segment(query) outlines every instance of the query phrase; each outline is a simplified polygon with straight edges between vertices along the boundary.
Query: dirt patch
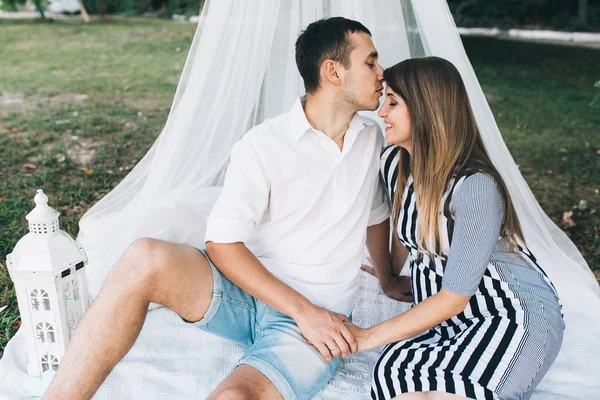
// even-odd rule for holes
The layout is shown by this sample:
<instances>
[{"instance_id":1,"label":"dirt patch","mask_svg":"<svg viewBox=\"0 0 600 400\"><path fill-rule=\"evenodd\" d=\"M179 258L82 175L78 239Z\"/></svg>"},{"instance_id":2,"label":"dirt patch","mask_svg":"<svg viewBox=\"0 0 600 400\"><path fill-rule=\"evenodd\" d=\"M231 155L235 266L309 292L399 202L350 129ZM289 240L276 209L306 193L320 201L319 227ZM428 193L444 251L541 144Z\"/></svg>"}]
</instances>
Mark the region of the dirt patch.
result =
<instances>
[{"instance_id":1,"label":"dirt patch","mask_svg":"<svg viewBox=\"0 0 600 400\"><path fill-rule=\"evenodd\" d=\"M90 97L86 94L68 93L63 93L52 96L35 95L27 96L21 93L7 93L0 94L0 117L7 115L12 112L20 113L31 110L56 107L64 103L83 103ZM120 97L102 98L102 101L113 104L116 102L122 102L128 107L140 111L144 111L169 110L173 100L172 95L156 96L126 96Z\"/></svg>"},{"instance_id":2,"label":"dirt patch","mask_svg":"<svg viewBox=\"0 0 600 400\"><path fill-rule=\"evenodd\" d=\"M145 29L139 29L132 31L120 33L114 36L115 40L127 41L144 38L149 34L160 32L165 32L168 30L159 28L147 28Z\"/></svg>"},{"instance_id":3,"label":"dirt patch","mask_svg":"<svg viewBox=\"0 0 600 400\"><path fill-rule=\"evenodd\" d=\"M94 141L88 137L84 138L80 138L79 136L66 133L61 136L61 142L65 145L68 158L75 163L84 166L91 164L96 152L95 148L102 144L101 143ZM58 161L62 163L61 155L59 155Z\"/></svg>"},{"instance_id":4,"label":"dirt patch","mask_svg":"<svg viewBox=\"0 0 600 400\"><path fill-rule=\"evenodd\" d=\"M74 162L81 165L85 166L90 164L94 157L96 152L96 150L92 148L88 148L79 146L73 146L67 150L67 154L70 159Z\"/></svg>"},{"instance_id":5,"label":"dirt patch","mask_svg":"<svg viewBox=\"0 0 600 400\"><path fill-rule=\"evenodd\" d=\"M52 156L60 163L64 162L68 157L73 163L83 166L87 166L91 164L96 153L96 148L103 143L92 140L88 137L82 138L67 132L62 134L58 140L43 145L43 154L53 154ZM36 163L37 155L30 157L29 162Z\"/></svg>"},{"instance_id":6,"label":"dirt patch","mask_svg":"<svg viewBox=\"0 0 600 400\"><path fill-rule=\"evenodd\" d=\"M8 93L4 92L0 97L0 116L5 115L11 112L24 112L33 109L39 109L45 107L55 107L63 103L81 103L88 99L88 94L63 93L53 96L44 96L38 95L26 96L20 93Z\"/></svg>"},{"instance_id":7,"label":"dirt patch","mask_svg":"<svg viewBox=\"0 0 600 400\"><path fill-rule=\"evenodd\" d=\"M172 96L167 96L157 97L159 96L131 97L126 96L121 99L125 105L133 109L140 111L167 110L169 110L172 103Z\"/></svg>"}]
</instances>

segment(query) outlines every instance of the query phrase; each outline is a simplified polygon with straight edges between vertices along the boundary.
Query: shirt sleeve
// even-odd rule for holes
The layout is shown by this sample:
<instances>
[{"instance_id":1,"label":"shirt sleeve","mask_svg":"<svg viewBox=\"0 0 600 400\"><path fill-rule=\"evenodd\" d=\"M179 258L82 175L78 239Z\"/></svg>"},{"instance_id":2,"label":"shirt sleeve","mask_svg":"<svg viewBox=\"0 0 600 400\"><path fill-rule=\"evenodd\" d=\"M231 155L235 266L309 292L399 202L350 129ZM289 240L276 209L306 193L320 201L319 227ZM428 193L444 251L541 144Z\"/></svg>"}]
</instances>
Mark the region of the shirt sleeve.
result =
<instances>
[{"instance_id":1,"label":"shirt sleeve","mask_svg":"<svg viewBox=\"0 0 600 400\"><path fill-rule=\"evenodd\" d=\"M233 243L240 242L245 243L251 236L256 226L260 221L268 205L270 185L266 172L255 147L249 139L245 137L232 147L229 165L225 177L223 189L209 216L205 237L205 242L210 241L217 243Z\"/></svg>"},{"instance_id":2,"label":"shirt sleeve","mask_svg":"<svg viewBox=\"0 0 600 400\"><path fill-rule=\"evenodd\" d=\"M386 220L390 215L390 209L388 199L383 185L379 176L375 185L375 193L374 193L368 222L368 226L371 226L379 224Z\"/></svg>"},{"instance_id":3,"label":"shirt sleeve","mask_svg":"<svg viewBox=\"0 0 600 400\"><path fill-rule=\"evenodd\" d=\"M378 168L377 171L376 181L374 184L374 189L373 199L371 205L371 209L368 222L368 226L378 225L390 217L390 207L387 193L386 192L386 188L380 177L379 170ZM375 156L377 160L377 166L380 162L380 153L383 147L383 136L378 128L377 130L377 152Z\"/></svg>"},{"instance_id":4,"label":"shirt sleeve","mask_svg":"<svg viewBox=\"0 0 600 400\"><path fill-rule=\"evenodd\" d=\"M451 292L465 296L472 296L476 291L482 279L499 238L504 213L503 200L496 183L493 178L483 173L476 173L466 178L453 195L450 206L454 219L454 225L448 258L442 282L442 287Z\"/></svg>"}]
</instances>

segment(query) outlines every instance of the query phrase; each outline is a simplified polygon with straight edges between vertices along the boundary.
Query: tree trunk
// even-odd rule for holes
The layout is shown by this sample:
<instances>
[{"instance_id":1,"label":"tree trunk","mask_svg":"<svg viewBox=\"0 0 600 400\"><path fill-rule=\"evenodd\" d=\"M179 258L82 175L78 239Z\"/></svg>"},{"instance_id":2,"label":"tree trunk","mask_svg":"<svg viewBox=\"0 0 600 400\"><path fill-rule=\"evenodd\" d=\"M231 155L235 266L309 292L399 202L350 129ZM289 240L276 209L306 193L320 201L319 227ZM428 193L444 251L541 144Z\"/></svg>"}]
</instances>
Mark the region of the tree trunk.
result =
<instances>
[{"instance_id":1,"label":"tree trunk","mask_svg":"<svg viewBox=\"0 0 600 400\"><path fill-rule=\"evenodd\" d=\"M587 25L588 21L588 0L579 0L578 15L579 13L579 20L582 24Z\"/></svg>"},{"instance_id":2,"label":"tree trunk","mask_svg":"<svg viewBox=\"0 0 600 400\"><path fill-rule=\"evenodd\" d=\"M37 10L40 14L41 19L45 19L45 15L41 2L41 0L35 0L34 3Z\"/></svg>"},{"instance_id":3,"label":"tree trunk","mask_svg":"<svg viewBox=\"0 0 600 400\"><path fill-rule=\"evenodd\" d=\"M105 9L103 0L97 0L98 9L100 14L104 19L105 16Z\"/></svg>"},{"instance_id":4,"label":"tree trunk","mask_svg":"<svg viewBox=\"0 0 600 400\"><path fill-rule=\"evenodd\" d=\"M79 4L81 15L85 23L89 23L90 22L90 18L83 4L82 0L77 0L78 5Z\"/></svg>"}]
</instances>

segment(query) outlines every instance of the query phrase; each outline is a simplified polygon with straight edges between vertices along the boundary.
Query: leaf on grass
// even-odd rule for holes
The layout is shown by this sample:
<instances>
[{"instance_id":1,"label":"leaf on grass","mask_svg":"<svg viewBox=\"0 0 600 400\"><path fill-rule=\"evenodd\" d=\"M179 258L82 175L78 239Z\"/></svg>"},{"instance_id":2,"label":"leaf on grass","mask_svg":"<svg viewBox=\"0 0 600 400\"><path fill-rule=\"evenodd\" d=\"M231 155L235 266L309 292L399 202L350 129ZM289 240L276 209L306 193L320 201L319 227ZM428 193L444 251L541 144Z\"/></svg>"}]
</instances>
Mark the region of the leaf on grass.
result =
<instances>
[{"instance_id":1,"label":"leaf on grass","mask_svg":"<svg viewBox=\"0 0 600 400\"><path fill-rule=\"evenodd\" d=\"M21 325L21 319L19 319L17 320L11 324L11 329L15 330L19 329L19 328Z\"/></svg>"},{"instance_id":2,"label":"leaf on grass","mask_svg":"<svg viewBox=\"0 0 600 400\"><path fill-rule=\"evenodd\" d=\"M88 176L93 174L94 172L94 170L92 169L87 168L83 170L84 174L88 175Z\"/></svg>"},{"instance_id":3,"label":"leaf on grass","mask_svg":"<svg viewBox=\"0 0 600 400\"><path fill-rule=\"evenodd\" d=\"M28 170L35 170L37 168L36 165L29 163L27 163L23 165L24 168Z\"/></svg>"},{"instance_id":4,"label":"leaf on grass","mask_svg":"<svg viewBox=\"0 0 600 400\"><path fill-rule=\"evenodd\" d=\"M574 211L568 211L563 213L563 217L562 218L561 223L564 229L568 229L576 225L574 221L572 220L573 212Z\"/></svg>"}]
</instances>

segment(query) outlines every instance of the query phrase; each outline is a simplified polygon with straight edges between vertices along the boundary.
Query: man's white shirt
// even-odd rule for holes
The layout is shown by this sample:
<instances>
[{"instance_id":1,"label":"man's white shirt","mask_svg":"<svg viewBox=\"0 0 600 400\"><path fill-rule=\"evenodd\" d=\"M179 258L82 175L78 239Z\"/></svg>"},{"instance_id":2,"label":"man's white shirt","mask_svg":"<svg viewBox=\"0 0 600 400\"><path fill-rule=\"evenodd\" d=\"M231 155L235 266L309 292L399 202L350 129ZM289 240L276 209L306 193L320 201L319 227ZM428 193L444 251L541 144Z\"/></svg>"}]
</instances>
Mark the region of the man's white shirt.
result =
<instances>
[{"instance_id":1,"label":"man's white shirt","mask_svg":"<svg viewBox=\"0 0 600 400\"><path fill-rule=\"evenodd\" d=\"M273 275L306 297L314 304L348 315L352 311L363 256L367 226L379 224L389 217L390 209L384 189L379 178L379 160L384 138L375 124L355 114L345 135L342 152L332 139L310 126L299 98L289 112L266 121L250 130L232 149L223 189L209 217L205 240L220 243L242 242Z\"/></svg>"}]
</instances>

